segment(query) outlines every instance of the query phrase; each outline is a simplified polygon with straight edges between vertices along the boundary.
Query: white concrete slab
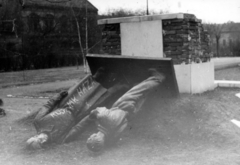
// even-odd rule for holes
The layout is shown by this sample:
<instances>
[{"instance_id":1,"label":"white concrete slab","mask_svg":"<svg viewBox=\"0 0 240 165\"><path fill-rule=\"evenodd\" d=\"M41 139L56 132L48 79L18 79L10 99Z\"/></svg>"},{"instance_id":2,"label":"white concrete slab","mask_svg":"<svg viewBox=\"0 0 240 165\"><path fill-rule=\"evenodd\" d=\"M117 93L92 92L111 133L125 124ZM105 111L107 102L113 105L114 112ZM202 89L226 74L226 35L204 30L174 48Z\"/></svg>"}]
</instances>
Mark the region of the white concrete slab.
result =
<instances>
[{"instance_id":1,"label":"white concrete slab","mask_svg":"<svg viewBox=\"0 0 240 165\"><path fill-rule=\"evenodd\" d=\"M236 120L237 119L232 119L231 122L237 126L240 127L240 121Z\"/></svg>"},{"instance_id":2,"label":"white concrete slab","mask_svg":"<svg viewBox=\"0 0 240 165\"><path fill-rule=\"evenodd\" d=\"M240 88L240 81L234 81L220 80L215 80L214 83L219 87L236 87Z\"/></svg>"},{"instance_id":3,"label":"white concrete slab","mask_svg":"<svg viewBox=\"0 0 240 165\"><path fill-rule=\"evenodd\" d=\"M125 56L134 56L153 57L158 57L162 58L163 56L163 47L162 26L162 21L160 20L156 20L158 21L139 22L125 23L121 23L121 43L122 55Z\"/></svg>"},{"instance_id":4,"label":"white concrete slab","mask_svg":"<svg viewBox=\"0 0 240 165\"><path fill-rule=\"evenodd\" d=\"M184 13L172 13L174 14L169 14L153 15L140 16L128 17L112 18L108 19L104 19L98 20L98 24L100 25L102 24L106 24L123 23L137 22L150 21L158 20L173 19L183 19L184 17Z\"/></svg>"},{"instance_id":5,"label":"white concrete slab","mask_svg":"<svg viewBox=\"0 0 240 165\"><path fill-rule=\"evenodd\" d=\"M237 97L240 98L240 93L238 93L234 95Z\"/></svg>"},{"instance_id":6,"label":"white concrete slab","mask_svg":"<svg viewBox=\"0 0 240 165\"><path fill-rule=\"evenodd\" d=\"M214 68L215 70L228 68L230 67L239 66L240 62L240 57L223 57L219 58L212 58L211 61L212 62L214 63Z\"/></svg>"},{"instance_id":7,"label":"white concrete slab","mask_svg":"<svg viewBox=\"0 0 240 165\"><path fill-rule=\"evenodd\" d=\"M214 83L214 66L212 62L206 62L208 63L203 63L184 65L174 65L175 72L178 85L180 94L181 93L192 93L190 94L202 93L206 91L213 90L216 86Z\"/></svg>"}]
</instances>

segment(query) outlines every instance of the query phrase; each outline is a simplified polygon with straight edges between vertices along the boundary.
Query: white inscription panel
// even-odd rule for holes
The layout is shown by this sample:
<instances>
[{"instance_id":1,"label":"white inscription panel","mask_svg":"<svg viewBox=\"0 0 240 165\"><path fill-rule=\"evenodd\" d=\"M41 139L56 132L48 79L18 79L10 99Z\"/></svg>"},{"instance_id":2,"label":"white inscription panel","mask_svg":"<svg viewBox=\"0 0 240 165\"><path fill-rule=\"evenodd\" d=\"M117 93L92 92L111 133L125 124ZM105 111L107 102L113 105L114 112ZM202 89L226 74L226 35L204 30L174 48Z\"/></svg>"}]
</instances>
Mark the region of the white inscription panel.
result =
<instances>
[{"instance_id":1,"label":"white inscription panel","mask_svg":"<svg viewBox=\"0 0 240 165\"><path fill-rule=\"evenodd\" d=\"M163 57L163 46L162 27L162 23L161 19L156 21L132 22L130 23L121 23L121 43L122 55L133 56L155 57Z\"/></svg>"}]
</instances>

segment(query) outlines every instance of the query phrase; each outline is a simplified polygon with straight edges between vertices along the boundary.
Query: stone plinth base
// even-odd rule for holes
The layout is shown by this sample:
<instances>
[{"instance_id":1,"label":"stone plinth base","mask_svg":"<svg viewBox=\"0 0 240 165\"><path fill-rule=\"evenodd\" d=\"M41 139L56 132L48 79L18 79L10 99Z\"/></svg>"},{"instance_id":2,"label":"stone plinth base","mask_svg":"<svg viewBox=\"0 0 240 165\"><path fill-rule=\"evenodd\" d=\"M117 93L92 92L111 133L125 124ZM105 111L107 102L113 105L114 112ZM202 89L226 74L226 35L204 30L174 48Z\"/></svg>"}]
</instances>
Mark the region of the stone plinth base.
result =
<instances>
[{"instance_id":1,"label":"stone plinth base","mask_svg":"<svg viewBox=\"0 0 240 165\"><path fill-rule=\"evenodd\" d=\"M211 62L207 62L205 63L192 64L184 65L174 65L175 72L178 85L180 94L181 93L192 93L190 94L202 93L206 91L212 90L215 88L214 81L214 64Z\"/></svg>"}]
</instances>

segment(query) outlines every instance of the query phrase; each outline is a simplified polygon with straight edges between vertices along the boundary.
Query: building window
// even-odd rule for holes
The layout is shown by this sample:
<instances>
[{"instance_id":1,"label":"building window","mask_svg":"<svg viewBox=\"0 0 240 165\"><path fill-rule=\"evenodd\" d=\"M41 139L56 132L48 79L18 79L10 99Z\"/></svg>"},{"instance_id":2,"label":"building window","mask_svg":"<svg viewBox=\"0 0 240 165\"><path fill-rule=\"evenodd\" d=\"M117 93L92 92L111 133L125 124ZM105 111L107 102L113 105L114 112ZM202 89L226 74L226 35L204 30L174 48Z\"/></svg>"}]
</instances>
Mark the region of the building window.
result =
<instances>
[{"instance_id":1,"label":"building window","mask_svg":"<svg viewBox=\"0 0 240 165\"><path fill-rule=\"evenodd\" d=\"M229 39L229 46L231 47L233 43L232 44L232 39Z\"/></svg>"},{"instance_id":2,"label":"building window","mask_svg":"<svg viewBox=\"0 0 240 165\"><path fill-rule=\"evenodd\" d=\"M68 32L69 24L68 17L65 15L64 15L60 17L60 24L61 28L60 26L60 31L63 33L67 33Z\"/></svg>"},{"instance_id":3,"label":"building window","mask_svg":"<svg viewBox=\"0 0 240 165\"><path fill-rule=\"evenodd\" d=\"M47 14L45 18L45 22L46 28L47 31L51 31L54 30L54 16L50 14Z\"/></svg>"},{"instance_id":4,"label":"building window","mask_svg":"<svg viewBox=\"0 0 240 165\"><path fill-rule=\"evenodd\" d=\"M39 22L40 19L38 15L34 13L31 13L28 20L28 24L30 28L30 30L35 32L39 30L40 29Z\"/></svg>"},{"instance_id":5,"label":"building window","mask_svg":"<svg viewBox=\"0 0 240 165\"><path fill-rule=\"evenodd\" d=\"M226 41L227 40L223 39L223 46L226 47Z\"/></svg>"}]
</instances>

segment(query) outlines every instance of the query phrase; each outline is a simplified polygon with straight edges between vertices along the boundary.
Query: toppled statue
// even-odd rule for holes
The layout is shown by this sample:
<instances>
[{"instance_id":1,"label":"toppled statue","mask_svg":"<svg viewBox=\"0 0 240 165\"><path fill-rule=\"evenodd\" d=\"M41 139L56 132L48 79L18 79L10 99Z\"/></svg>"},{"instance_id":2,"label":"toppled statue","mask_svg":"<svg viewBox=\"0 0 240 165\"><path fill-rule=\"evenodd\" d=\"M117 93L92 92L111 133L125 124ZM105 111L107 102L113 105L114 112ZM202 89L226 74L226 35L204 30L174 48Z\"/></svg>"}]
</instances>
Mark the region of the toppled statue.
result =
<instances>
[{"instance_id":1,"label":"toppled statue","mask_svg":"<svg viewBox=\"0 0 240 165\"><path fill-rule=\"evenodd\" d=\"M35 118L33 123L38 134L27 140L28 147L35 149L42 148L52 143L61 143L68 132L71 128L89 114L91 110L97 107L109 104L110 106L118 98L123 94L129 89L128 85L121 80L118 79L122 77L120 75L116 75L112 73L107 72L102 68L100 68L93 77L90 75L86 77L76 86L68 90L68 92L64 91L52 97L39 111Z\"/></svg>"},{"instance_id":2,"label":"toppled statue","mask_svg":"<svg viewBox=\"0 0 240 165\"><path fill-rule=\"evenodd\" d=\"M154 92L164 80L165 76L158 72L154 69L149 69L150 77L132 88L121 97L113 104L112 108L108 109L105 107L99 107L94 110L87 116L75 126L74 126L66 137L64 142L68 142L71 141L81 134L85 129L91 122L96 122L97 127L99 132L93 134L89 137L87 141L87 145L88 149L94 152L100 152L104 147L105 143L110 142L110 143L115 142L119 139L121 134L126 128L128 124L128 120L134 115L138 112L148 96Z\"/></svg>"},{"instance_id":3,"label":"toppled statue","mask_svg":"<svg viewBox=\"0 0 240 165\"><path fill-rule=\"evenodd\" d=\"M81 110L83 109L78 109L78 115L74 115L74 112L67 110L67 108L63 111L62 109L62 114L61 118L55 118L59 121L51 121L55 124L46 124L48 119L47 120L48 115L40 119L42 121L46 120L44 123L46 129L42 129L40 125L34 124L39 134L27 140L27 144L33 148L40 148L44 147L44 145L54 141L54 139L60 139L60 143L66 143L77 139L88 127L90 123L95 122L98 130L98 132L90 136L87 141L87 145L88 149L94 152L98 152L102 150L106 143L112 143L117 141L122 133L127 128L128 122L131 118L134 115L138 112L145 101L149 95L156 91L165 79L165 76L157 71L156 69L149 69L149 76L147 79L131 88L131 90L125 81L120 81L108 89L106 93L100 98L111 98L122 92L118 91L125 91L122 89L130 89L124 94L118 99L114 102L110 109L106 107L108 99L99 99L100 101L95 102L94 106L91 106L91 111ZM83 112L90 112L86 115L82 115L82 118L75 117L85 113ZM55 113L60 113L57 109ZM67 125L67 127L65 126L62 128L63 125ZM55 129L57 128L61 128L63 129ZM49 115L51 116L51 112Z\"/></svg>"}]
</instances>

